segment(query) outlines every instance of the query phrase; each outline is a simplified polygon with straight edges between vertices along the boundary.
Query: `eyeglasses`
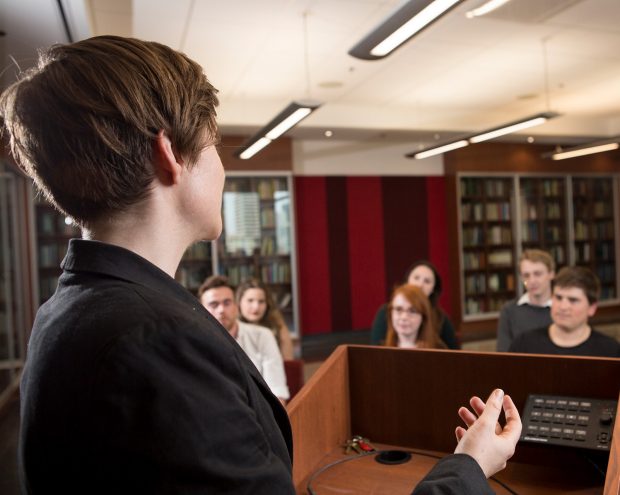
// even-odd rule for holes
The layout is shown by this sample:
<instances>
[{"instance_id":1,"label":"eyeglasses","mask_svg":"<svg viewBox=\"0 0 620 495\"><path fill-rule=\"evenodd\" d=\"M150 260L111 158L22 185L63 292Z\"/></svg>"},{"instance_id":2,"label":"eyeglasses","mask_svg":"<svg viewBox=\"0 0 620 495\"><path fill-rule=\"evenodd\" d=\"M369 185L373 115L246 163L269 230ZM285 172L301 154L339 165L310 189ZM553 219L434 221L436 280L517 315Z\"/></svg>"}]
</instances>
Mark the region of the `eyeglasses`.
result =
<instances>
[{"instance_id":1,"label":"eyeglasses","mask_svg":"<svg viewBox=\"0 0 620 495\"><path fill-rule=\"evenodd\" d=\"M420 313L413 308L406 308L399 306L393 306L392 308L391 306L391 311L395 314L399 316L404 315L409 316L413 316L418 314Z\"/></svg>"}]
</instances>

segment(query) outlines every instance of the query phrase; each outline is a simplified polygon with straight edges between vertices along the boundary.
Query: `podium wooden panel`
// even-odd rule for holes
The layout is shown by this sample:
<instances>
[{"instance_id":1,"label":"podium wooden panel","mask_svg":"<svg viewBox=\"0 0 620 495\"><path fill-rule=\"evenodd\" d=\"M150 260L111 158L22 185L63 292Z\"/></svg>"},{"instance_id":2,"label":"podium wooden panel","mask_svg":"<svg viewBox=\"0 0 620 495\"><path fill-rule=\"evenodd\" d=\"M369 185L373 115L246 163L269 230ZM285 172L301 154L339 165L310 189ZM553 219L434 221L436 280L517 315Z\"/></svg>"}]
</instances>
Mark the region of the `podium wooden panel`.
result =
<instances>
[{"instance_id":1,"label":"podium wooden panel","mask_svg":"<svg viewBox=\"0 0 620 495\"><path fill-rule=\"evenodd\" d=\"M529 393L547 394L617 400L620 387L620 359L594 358L436 350L409 350L364 346L340 346L320 368L288 406L294 439L294 458L293 479L299 493L305 493L305 484L310 475L325 464L342 456L340 446L354 434L359 434L378 444L449 454L455 448L454 427L461 423L456 412L474 394L484 398L495 388L500 387L513 398L521 412ZM496 476L521 494L562 493L565 487L574 487L577 493L601 493L604 481L584 459L582 450L543 445L518 444L516 453L505 470ZM619 456L620 448L620 421L616 421L613 443L603 493L617 495L620 484ZM423 474L412 475L411 488Z\"/></svg>"}]
</instances>

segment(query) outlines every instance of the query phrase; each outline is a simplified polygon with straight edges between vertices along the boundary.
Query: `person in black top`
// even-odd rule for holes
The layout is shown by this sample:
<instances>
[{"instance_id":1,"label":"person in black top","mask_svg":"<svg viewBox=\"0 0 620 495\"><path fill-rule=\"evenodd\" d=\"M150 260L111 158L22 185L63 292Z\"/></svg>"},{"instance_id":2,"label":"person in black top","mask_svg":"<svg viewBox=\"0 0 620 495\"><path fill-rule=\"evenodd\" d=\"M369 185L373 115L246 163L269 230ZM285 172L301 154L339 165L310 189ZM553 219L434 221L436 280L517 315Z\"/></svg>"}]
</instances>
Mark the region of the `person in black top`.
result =
<instances>
[{"instance_id":1,"label":"person in black top","mask_svg":"<svg viewBox=\"0 0 620 495\"><path fill-rule=\"evenodd\" d=\"M291 429L286 412L234 339L173 277L184 252L194 241L215 239L222 232L221 207L224 173L217 151L216 92L200 66L182 54L158 43L110 35L53 47L41 55L38 66L8 88L0 98L0 113L9 134L12 153L23 170L32 177L46 198L81 227L83 239L71 239L56 293L39 309L31 334L21 386L20 475L23 493L106 494L195 494L212 493L293 494ZM522 427L518 412L510 397L498 390L484 403L477 398L459 412L466 428L458 427L456 453L443 459L419 485L415 493L490 493L486 478L501 469L514 451ZM503 408L507 421L503 429L496 422Z\"/></svg>"},{"instance_id":2,"label":"person in black top","mask_svg":"<svg viewBox=\"0 0 620 495\"><path fill-rule=\"evenodd\" d=\"M553 283L551 311L552 322L549 326L529 331L521 335L514 340L509 348L510 352L587 356L610 357L615 358L620 357L620 343L616 340L600 333L590 327L589 320L595 313L597 309L597 303L600 292L600 282L594 273L586 267L564 267L558 273Z\"/></svg>"}]
</instances>

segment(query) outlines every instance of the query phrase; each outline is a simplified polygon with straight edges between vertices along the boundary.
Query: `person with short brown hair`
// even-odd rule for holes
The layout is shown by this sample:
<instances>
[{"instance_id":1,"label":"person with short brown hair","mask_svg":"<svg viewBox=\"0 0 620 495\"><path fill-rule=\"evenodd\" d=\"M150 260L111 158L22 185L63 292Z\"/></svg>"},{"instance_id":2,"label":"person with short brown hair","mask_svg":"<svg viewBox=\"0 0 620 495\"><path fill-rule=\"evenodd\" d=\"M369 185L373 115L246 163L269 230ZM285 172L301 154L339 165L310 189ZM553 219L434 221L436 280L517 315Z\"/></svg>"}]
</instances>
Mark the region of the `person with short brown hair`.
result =
<instances>
[{"instance_id":1,"label":"person with short brown hair","mask_svg":"<svg viewBox=\"0 0 620 495\"><path fill-rule=\"evenodd\" d=\"M508 302L501 309L498 325L497 338L497 351L506 352L515 338L528 331L551 324L550 308L551 304L551 284L555 274L555 262L549 253L538 249L528 249L523 252L519 260L519 273L525 289L524 294L519 298Z\"/></svg>"},{"instance_id":2,"label":"person with short brown hair","mask_svg":"<svg viewBox=\"0 0 620 495\"><path fill-rule=\"evenodd\" d=\"M216 92L196 62L162 44L121 37L103 36L51 48L41 58L40 64L0 96L0 115L9 133L12 155L52 202L81 226L83 239L71 239L55 294L39 308L29 342L21 384L19 467L23 493L106 494L220 493L293 494L291 429L286 411L270 390L258 371L232 337L193 296L173 278L185 250L195 241L215 239L222 232L221 203L225 174L215 146L218 137L215 122ZM522 427L515 403L499 389L484 403L478 397L469 401L475 414L463 407L458 413L467 428L457 427L455 455L445 457L418 486L417 493L429 493L438 487L444 493L490 493L486 478L501 470L513 452ZM503 428L496 423L502 408L508 421Z\"/></svg>"},{"instance_id":3,"label":"person with short brown hair","mask_svg":"<svg viewBox=\"0 0 620 495\"><path fill-rule=\"evenodd\" d=\"M589 320L596 312L598 299L600 295L600 283L597 277L590 269L580 266L562 268L555 277L553 285L553 293L551 310L552 322L549 326L526 332L513 341L508 351L513 352L608 357L620 357L620 343L614 339L594 330L589 324Z\"/></svg>"}]
</instances>

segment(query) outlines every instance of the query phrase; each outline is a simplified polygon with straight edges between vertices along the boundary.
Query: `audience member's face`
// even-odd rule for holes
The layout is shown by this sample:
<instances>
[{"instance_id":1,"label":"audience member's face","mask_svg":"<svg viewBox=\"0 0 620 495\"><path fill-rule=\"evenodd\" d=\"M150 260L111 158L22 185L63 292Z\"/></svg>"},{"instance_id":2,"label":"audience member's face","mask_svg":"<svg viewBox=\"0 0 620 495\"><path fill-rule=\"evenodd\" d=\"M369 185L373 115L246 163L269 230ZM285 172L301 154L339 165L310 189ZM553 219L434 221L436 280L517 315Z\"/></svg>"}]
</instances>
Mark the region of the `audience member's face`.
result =
<instances>
[{"instance_id":1,"label":"audience member's face","mask_svg":"<svg viewBox=\"0 0 620 495\"><path fill-rule=\"evenodd\" d=\"M523 260L520 265L520 274L524 285L527 291L530 295L535 297L539 296L543 296L551 291L551 283L554 276L554 272L550 271L544 263L540 262L533 262L529 260Z\"/></svg>"},{"instance_id":2,"label":"audience member's face","mask_svg":"<svg viewBox=\"0 0 620 495\"><path fill-rule=\"evenodd\" d=\"M428 298L433 291L435 286L435 279L433 271L428 267L424 265L420 265L415 268L410 274L408 278L407 282L420 288Z\"/></svg>"},{"instance_id":3,"label":"audience member's face","mask_svg":"<svg viewBox=\"0 0 620 495\"><path fill-rule=\"evenodd\" d=\"M201 295L201 302L206 309L218 320L223 327L230 331L235 327L237 316L237 306L234 299L233 291L227 287L220 287L207 290Z\"/></svg>"},{"instance_id":4,"label":"audience member's face","mask_svg":"<svg viewBox=\"0 0 620 495\"><path fill-rule=\"evenodd\" d=\"M414 310L409 301L401 294L396 294L391 302L391 318L394 329L398 336L406 338L408 337L417 336L418 331L423 319L422 314Z\"/></svg>"},{"instance_id":5,"label":"audience member's face","mask_svg":"<svg viewBox=\"0 0 620 495\"><path fill-rule=\"evenodd\" d=\"M239 303L239 310L242 316L251 322L257 322L261 320L264 315L267 308L265 293L261 288L251 288L244 291Z\"/></svg>"},{"instance_id":6,"label":"audience member's face","mask_svg":"<svg viewBox=\"0 0 620 495\"><path fill-rule=\"evenodd\" d=\"M551 313L552 319L555 325L566 332L570 332L579 328L587 324L589 317L593 316L596 311L596 304L590 304L583 290L577 287L560 287L556 286L553 290Z\"/></svg>"}]
</instances>

